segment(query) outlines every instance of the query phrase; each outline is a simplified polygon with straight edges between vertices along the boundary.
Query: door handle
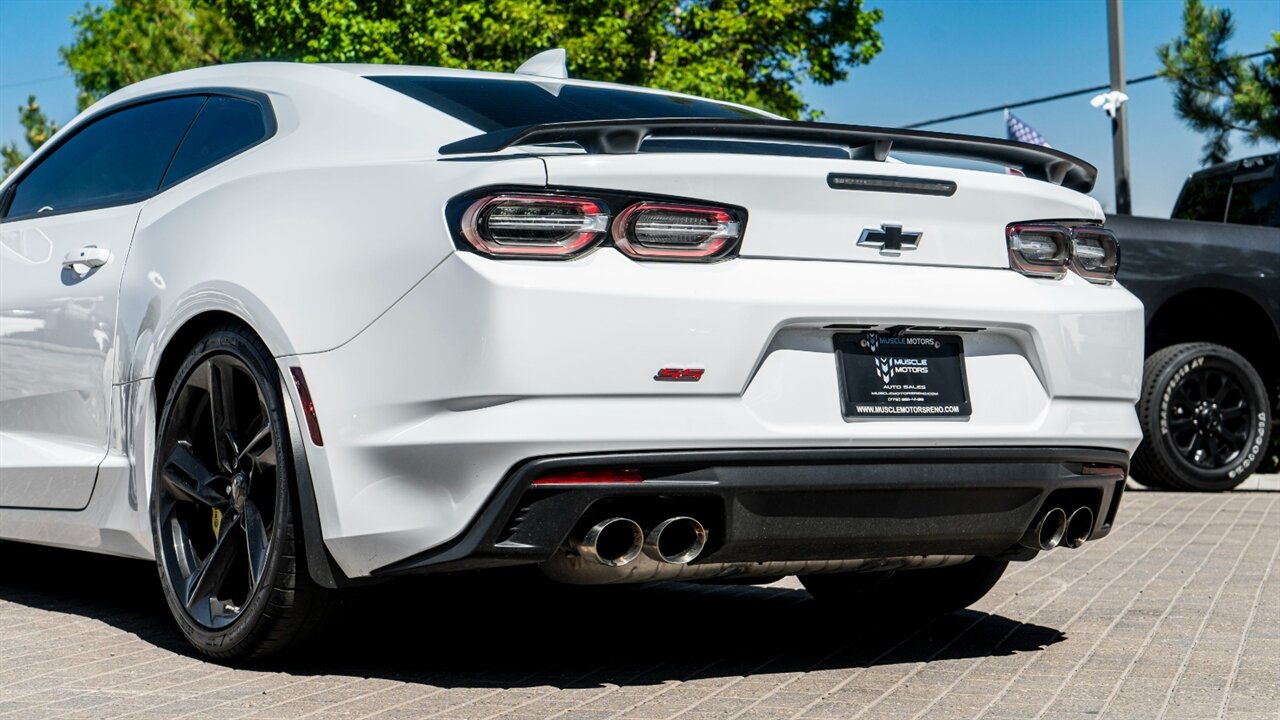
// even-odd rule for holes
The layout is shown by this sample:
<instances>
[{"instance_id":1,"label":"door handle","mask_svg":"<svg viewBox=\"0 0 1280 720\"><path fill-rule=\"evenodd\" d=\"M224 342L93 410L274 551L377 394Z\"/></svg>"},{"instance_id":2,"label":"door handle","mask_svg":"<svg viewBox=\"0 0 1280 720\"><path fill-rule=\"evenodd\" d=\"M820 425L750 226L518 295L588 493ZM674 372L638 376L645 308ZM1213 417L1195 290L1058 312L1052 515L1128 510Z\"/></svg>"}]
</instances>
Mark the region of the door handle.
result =
<instances>
[{"instance_id":1,"label":"door handle","mask_svg":"<svg viewBox=\"0 0 1280 720\"><path fill-rule=\"evenodd\" d=\"M75 250L69 251L60 264L65 268L69 268L83 275L91 269L99 267L107 263L111 257L111 253L108 249L95 246L88 246ZM82 272L77 270L75 266L82 266L86 269Z\"/></svg>"}]
</instances>

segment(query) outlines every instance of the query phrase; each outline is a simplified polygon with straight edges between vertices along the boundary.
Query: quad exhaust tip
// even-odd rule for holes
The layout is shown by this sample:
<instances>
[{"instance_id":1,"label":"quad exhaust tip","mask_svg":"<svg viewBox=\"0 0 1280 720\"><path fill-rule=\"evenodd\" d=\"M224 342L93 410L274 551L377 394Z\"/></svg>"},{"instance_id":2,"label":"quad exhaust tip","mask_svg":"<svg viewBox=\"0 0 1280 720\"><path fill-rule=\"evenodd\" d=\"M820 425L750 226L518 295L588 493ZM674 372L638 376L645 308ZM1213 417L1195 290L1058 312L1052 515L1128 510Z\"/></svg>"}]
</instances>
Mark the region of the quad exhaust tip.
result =
<instances>
[{"instance_id":1,"label":"quad exhaust tip","mask_svg":"<svg viewBox=\"0 0 1280 720\"><path fill-rule=\"evenodd\" d=\"M1072 513L1067 521L1062 543L1064 547L1075 549L1081 547L1088 539L1092 531L1094 523L1094 514L1089 508L1081 506Z\"/></svg>"},{"instance_id":2,"label":"quad exhaust tip","mask_svg":"<svg viewBox=\"0 0 1280 720\"><path fill-rule=\"evenodd\" d=\"M644 541L643 529L634 521L626 518L616 517L604 520L591 527L576 545L576 550L584 557L605 566L618 567L626 565L634 560L640 555Z\"/></svg>"},{"instance_id":3,"label":"quad exhaust tip","mask_svg":"<svg viewBox=\"0 0 1280 720\"><path fill-rule=\"evenodd\" d=\"M676 564L686 564L697 558L706 546L707 540L707 532L704 526L693 517L679 516L662 521L649 532L644 542L644 553L654 560L665 563Z\"/></svg>"},{"instance_id":4,"label":"quad exhaust tip","mask_svg":"<svg viewBox=\"0 0 1280 720\"><path fill-rule=\"evenodd\" d=\"M1021 545L1032 549L1049 550L1056 548L1062 541L1067 530L1068 520L1066 513L1062 508L1052 508L1043 514L1037 522L1033 522L1020 541Z\"/></svg>"}]
</instances>

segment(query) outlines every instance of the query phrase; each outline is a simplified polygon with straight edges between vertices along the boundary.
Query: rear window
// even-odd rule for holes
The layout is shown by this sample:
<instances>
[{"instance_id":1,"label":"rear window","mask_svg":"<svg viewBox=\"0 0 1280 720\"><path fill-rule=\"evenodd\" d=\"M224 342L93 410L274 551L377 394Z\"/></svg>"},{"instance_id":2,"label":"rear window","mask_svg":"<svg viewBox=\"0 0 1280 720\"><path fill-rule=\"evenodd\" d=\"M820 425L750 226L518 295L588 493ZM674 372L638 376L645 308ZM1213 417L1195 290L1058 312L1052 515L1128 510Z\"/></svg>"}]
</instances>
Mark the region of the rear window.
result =
<instances>
[{"instance_id":1,"label":"rear window","mask_svg":"<svg viewBox=\"0 0 1280 720\"><path fill-rule=\"evenodd\" d=\"M221 96L214 96L209 98L187 132L167 171L162 185L166 188L194 175L258 143L269 135L261 105L247 100Z\"/></svg>"},{"instance_id":2,"label":"rear window","mask_svg":"<svg viewBox=\"0 0 1280 720\"><path fill-rule=\"evenodd\" d=\"M672 117L693 118L759 119L767 115L706 100L627 90L530 81L455 77L408 76L381 76L368 79L400 92L485 132L537 124L579 121Z\"/></svg>"}]
</instances>

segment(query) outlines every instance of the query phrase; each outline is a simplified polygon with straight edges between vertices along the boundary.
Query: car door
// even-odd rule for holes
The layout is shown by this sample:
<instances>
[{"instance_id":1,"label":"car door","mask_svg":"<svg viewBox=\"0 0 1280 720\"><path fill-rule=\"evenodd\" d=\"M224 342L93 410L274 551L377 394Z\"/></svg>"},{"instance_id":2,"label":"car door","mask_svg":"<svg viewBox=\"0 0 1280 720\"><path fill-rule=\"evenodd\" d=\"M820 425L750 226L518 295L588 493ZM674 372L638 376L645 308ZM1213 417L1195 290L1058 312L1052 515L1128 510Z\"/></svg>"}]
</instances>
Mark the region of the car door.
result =
<instances>
[{"instance_id":1,"label":"car door","mask_svg":"<svg viewBox=\"0 0 1280 720\"><path fill-rule=\"evenodd\" d=\"M88 504L99 465L106 455L109 437L117 300L123 267L140 210L159 187L181 139L206 99L202 94L139 103L107 111L81 125L4 186L0 199L0 464L0 506L75 510Z\"/></svg>"}]
</instances>

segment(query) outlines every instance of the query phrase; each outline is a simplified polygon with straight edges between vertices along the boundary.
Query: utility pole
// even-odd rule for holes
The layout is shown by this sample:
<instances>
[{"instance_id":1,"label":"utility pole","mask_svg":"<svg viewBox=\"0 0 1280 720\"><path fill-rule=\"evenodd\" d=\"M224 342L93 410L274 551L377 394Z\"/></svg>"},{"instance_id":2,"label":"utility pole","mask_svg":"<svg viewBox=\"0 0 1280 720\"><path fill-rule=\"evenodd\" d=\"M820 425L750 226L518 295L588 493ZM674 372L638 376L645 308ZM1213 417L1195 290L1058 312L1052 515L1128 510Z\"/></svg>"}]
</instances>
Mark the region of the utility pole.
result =
<instances>
[{"instance_id":1,"label":"utility pole","mask_svg":"<svg viewBox=\"0 0 1280 720\"><path fill-rule=\"evenodd\" d=\"M1126 103L1119 102L1112 120L1114 178L1117 214L1132 214L1129 179L1127 114ZM1122 0L1107 0L1107 9L1110 67L1110 87L1113 92L1125 93L1124 38Z\"/></svg>"}]
</instances>

